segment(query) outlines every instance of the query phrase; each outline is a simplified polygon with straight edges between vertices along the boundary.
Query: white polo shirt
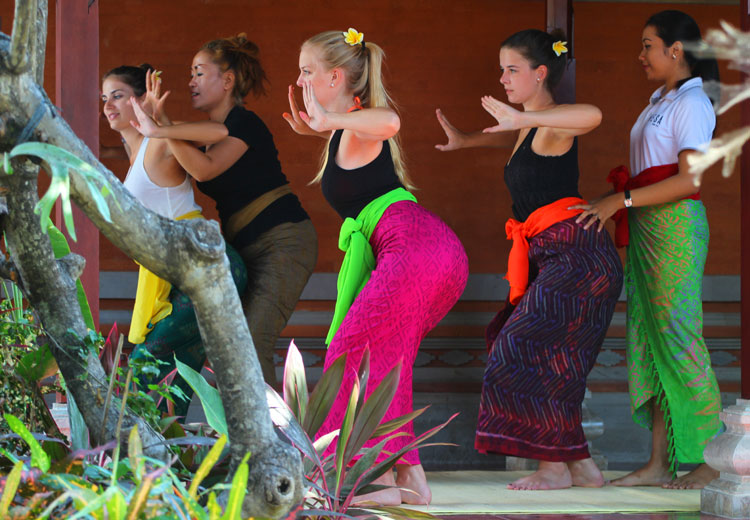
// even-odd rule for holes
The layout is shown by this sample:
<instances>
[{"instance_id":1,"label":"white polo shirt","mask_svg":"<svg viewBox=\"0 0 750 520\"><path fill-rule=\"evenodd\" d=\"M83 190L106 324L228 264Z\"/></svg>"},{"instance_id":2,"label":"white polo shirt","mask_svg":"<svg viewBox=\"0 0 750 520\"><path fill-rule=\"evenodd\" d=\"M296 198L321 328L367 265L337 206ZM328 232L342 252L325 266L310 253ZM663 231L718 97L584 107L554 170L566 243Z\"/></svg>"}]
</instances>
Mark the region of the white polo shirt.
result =
<instances>
[{"instance_id":1,"label":"white polo shirt","mask_svg":"<svg viewBox=\"0 0 750 520\"><path fill-rule=\"evenodd\" d=\"M663 86L652 94L649 105L645 108L632 128L630 136L630 154L631 176L635 176L649 167L678 163L678 153L684 150L694 150L701 149L711 140L716 122L715 114L710 100L703 90L703 81L700 77L688 79L679 89L670 91L662 96Z\"/></svg>"}]
</instances>

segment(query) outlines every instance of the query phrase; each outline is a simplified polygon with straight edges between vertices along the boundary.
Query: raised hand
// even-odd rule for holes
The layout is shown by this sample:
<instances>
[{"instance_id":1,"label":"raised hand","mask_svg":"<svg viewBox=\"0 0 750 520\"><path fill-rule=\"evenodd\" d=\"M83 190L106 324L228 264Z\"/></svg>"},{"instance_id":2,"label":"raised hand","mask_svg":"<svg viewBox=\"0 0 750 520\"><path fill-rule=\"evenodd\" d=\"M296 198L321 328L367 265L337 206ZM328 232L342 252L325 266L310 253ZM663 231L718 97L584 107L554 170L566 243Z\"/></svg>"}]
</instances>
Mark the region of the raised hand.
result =
<instances>
[{"instance_id":1,"label":"raised hand","mask_svg":"<svg viewBox=\"0 0 750 520\"><path fill-rule=\"evenodd\" d=\"M440 109L436 109L436 116L439 123L443 129L448 139L448 143L435 145L435 148L441 151L447 151L456 150L462 148L466 138L466 134L455 127L447 120Z\"/></svg>"},{"instance_id":2,"label":"raised hand","mask_svg":"<svg viewBox=\"0 0 750 520\"><path fill-rule=\"evenodd\" d=\"M149 70L146 74L146 93L144 101L142 105L143 110L152 118L161 124L170 124L170 121L166 114L164 109L165 101L171 91L167 91L161 96L161 71L153 71Z\"/></svg>"},{"instance_id":3,"label":"raised hand","mask_svg":"<svg viewBox=\"0 0 750 520\"><path fill-rule=\"evenodd\" d=\"M301 114L304 113L300 111L294 95L294 87L289 84L288 91L288 96L290 108L290 113L285 112L281 115L287 122L289 124L293 131L301 135L321 135L316 130L312 129L308 123L302 119Z\"/></svg>"},{"instance_id":4,"label":"raised hand","mask_svg":"<svg viewBox=\"0 0 750 520\"><path fill-rule=\"evenodd\" d=\"M129 101L133 108L137 121L130 121L130 124L143 135L146 137L160 137L157 135L159 127L156 123L144 110L137 98L131 96L130 101Z\"/></svg>"},{"instance_id":5,"label":"raised hand","mask_svg":"<svg viewBox=\"0 0 750 520\"><path fill-rule=\"evenodd\" d=\"M498 125L484 129L483 132L490 133L515 130L521 128L521 112L502 102L490 96L481 97L482 107L497 120Z\"/></svg>"},{"instance_id":6,"label":"raised hand","mask_svg":"<svg viewBox=\"0 0 750 520\"><path fill-rule=\"evenodd\" d=\"M329 130L327 112L318 101L314 93L312 85L308 82L303 82L303 100L306 108L306 112L299 112L301 119L312 129L317 132L324 132Z\"/></svg>"}]
</instances>

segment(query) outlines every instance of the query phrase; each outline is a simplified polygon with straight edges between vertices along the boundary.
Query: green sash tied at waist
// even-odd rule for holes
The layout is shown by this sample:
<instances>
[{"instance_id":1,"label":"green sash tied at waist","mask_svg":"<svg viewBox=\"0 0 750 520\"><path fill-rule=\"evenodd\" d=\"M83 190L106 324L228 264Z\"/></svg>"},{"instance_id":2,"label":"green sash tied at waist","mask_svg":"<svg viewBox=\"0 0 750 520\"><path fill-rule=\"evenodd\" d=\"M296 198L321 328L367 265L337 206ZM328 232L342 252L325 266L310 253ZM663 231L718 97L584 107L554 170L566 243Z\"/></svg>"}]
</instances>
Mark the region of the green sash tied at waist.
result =
<instances>
[{"instance_id":1,"label":"green sash tied at waist","mask_svg":"<svg viewBox=\"0 0 750 520\"><path fill-rule=\"evenodd\" d=\"M362 209L356 219L347 217L341 226L339 238L339 247L345 254L337 281L337 298L332 322L326 340L326 344L330 344L353 302L370 278L371 274L375 267L375 258L369 240L375 228L386 209L393 203L406 200L417 202L413 194L402 188L396 188L372 201Z\"/></svg>"}]
</instances>

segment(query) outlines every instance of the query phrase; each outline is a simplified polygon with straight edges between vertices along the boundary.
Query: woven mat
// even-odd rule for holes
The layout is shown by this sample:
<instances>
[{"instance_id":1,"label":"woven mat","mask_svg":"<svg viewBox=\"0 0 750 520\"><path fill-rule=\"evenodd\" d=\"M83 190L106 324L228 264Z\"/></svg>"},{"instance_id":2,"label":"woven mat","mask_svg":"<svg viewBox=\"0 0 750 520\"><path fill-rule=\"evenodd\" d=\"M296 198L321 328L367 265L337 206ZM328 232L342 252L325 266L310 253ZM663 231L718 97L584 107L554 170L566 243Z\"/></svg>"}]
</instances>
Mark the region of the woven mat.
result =
<instances>
[{"instance_id":1,"label":"woven mat","mask_svg":"<svg viewBox=\"0 0 750 520\"><path fill-rule=\"evenodd\" d=\"M524 513L529 514L574 513L688 512L700 510L700 490L673 490L650 487L627 488L610 486L594 489L576 487L563 490L535 491L516 491L506 489L507 484L531 472L479 471L458 471L454 472L430 472L426 475L433 494L432 504L428 506L409 506L416 509L442 515L464 514ZM627 472L608 471L603 474L608 481L621 476Z\"/></svg>"}]
</instances>

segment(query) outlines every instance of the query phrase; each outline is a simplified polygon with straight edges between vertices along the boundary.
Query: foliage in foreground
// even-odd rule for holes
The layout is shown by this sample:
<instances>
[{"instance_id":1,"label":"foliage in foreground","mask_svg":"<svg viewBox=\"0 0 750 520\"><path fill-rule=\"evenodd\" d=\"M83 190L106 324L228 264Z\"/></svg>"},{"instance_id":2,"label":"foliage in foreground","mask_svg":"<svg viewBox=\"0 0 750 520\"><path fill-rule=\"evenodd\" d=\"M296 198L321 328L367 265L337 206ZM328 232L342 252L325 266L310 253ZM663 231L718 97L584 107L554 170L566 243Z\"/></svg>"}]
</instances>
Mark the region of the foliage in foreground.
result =
<instances>
[{"instance_id":1,"label":"foliage in foreground","mask_svg":"<svg viewBox=\"0 0 750 520\"><path fill-rule=\"evenodd\" d=\"M369 349L365 349L343 422L339 430L332 431L315 439L336 398L343 380L346 354L338 358L323 374L313 391L309 394L302 356L292 340L289 347L284 372L283 398L268 385L267 398L274 426L301 452L308 489L299 516L316 519L331 518L365 518L434 519L433 515L412 509L356 503L355 497L386 488L372 483L391 469L407 451L437 444L426 444L425 441L443 429L453 418L415 438L402 449L394 453L388 453L383 449L388 441L404 434L394 432L423 413L426 408L380 424L395 394L401 370L400 362L366 398L370 367ZM200 398L209 424L219 433L226 429L226 421L218 391L207 383L201 375L177 361L178 370ZM378 441L373 447L363 447L374 438Z\"/></svg>"},{"instance_id":2,"label":"foliage in foreground","mask_svg":"<svg viewBox=\"0 0 750 520\"><path fill-rule=\"evenodd\" d=\"M10 429L28 445L31 454L30 458L21 458L0 447L2 454L13 463L13 469L0 481L3 491L0 500L0 518L16 520L69 518L123 520L146 518L212 520L241 520L241 509L247 486L249 454L245 456L230 485L217 484L207 487L200 486L222 457L227 440L223 435L213 445L198 468L188 481L172 466L176 461L176 456L169 465L144 456L140 438L135 427L130 431L127 458L120 459L119 443L113 442L96 449L70 453L54 462L38 441L18 419L6 414L5 419ZM86 461L92 457L100 456L112 448L112 458L99 465ZM218 496L226 490L230 490L223 508L219 503Z\"/></svg>"}]
</instances>

